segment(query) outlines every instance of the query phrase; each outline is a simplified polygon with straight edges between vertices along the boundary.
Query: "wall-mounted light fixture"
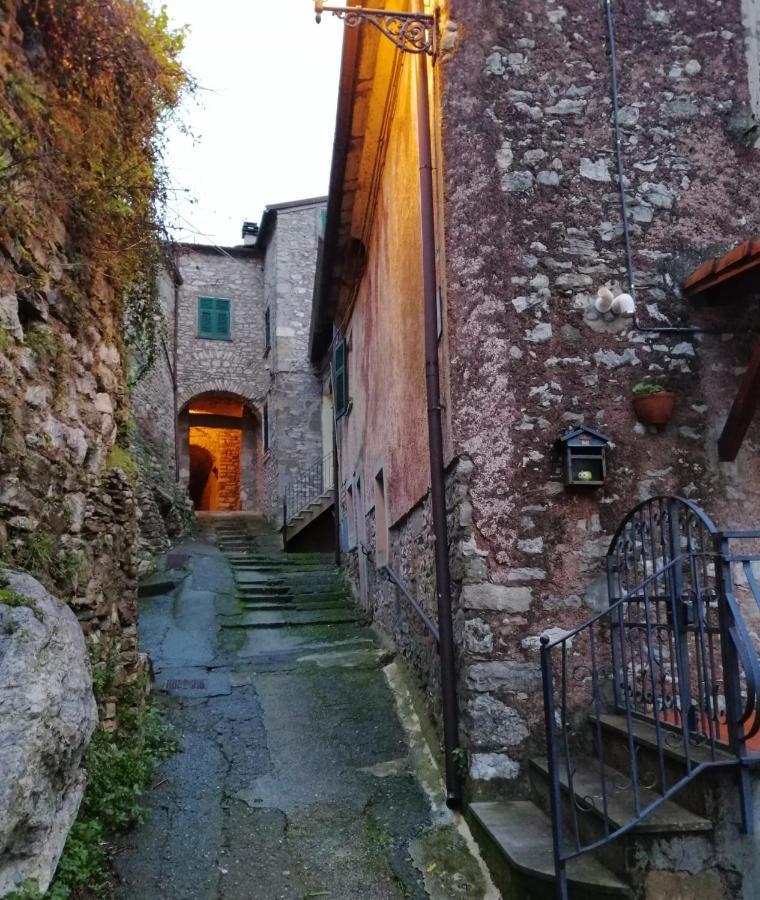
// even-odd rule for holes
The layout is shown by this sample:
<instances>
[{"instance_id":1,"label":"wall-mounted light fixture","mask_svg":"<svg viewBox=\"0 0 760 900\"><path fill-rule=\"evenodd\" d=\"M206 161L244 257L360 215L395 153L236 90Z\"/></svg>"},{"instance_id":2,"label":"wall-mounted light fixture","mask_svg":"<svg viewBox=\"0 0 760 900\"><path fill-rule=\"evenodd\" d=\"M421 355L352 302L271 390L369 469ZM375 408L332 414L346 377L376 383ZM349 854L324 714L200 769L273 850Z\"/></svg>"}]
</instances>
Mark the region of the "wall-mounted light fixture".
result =
<instances>
[{"instance_id":1,"label":"wall-mounted light fixture","mask_svg":"<svg viewBox=\"0 0 760 900\"><path fill-rule=\"evenodd\" d=\"M437 52L437 23L435 15L406 12L395 12L358 7L338 7L325 5L323 0L315 0L315 12L317 24L321 22L322 13L327 12L343 20L347 26L356 27L364 21L369 22L386 36L402 51L414 53L423 53L435 56Z\"/></svg>"}]
</instances>

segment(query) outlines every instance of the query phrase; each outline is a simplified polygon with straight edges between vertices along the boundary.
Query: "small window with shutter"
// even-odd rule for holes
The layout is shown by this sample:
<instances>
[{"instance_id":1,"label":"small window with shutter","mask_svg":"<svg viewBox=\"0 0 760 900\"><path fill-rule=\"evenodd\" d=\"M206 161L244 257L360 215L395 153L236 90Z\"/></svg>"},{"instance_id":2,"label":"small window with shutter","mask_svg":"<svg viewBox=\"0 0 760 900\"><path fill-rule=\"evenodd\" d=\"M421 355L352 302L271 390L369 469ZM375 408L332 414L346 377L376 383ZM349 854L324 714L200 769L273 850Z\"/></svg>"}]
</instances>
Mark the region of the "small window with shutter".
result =
<instances>
[{"instance_id":1,"label":"small window with shutter","mask_svg":"<svg viewBox=\"0 0 760 900\"><path fill-rule=\"evenodd\" d=\"M269 306L265 311L265 318L264 322L265 326L265 355L271 348L271 312Z\"/></svg>"},{"instance_id":2,"label":"small window with shutter","mask_svg":"<svg viewBox=\"0 0 760 900\"><path fill-rule=\"evenodd\" d=\"M198 302L198 337L209 339L224 340L230 340L230 301L226 299L207 297L199 297Z\"/></svg>"},{"instance_id":3,"label":"small window with shutter","mask_svg":"<svg viewBox=\"0 0 760 900\"><path fill-rule=\"evenodd\" d=\"M334 379L334 400L336 417L340 418L347 413L349 404L348 385L348 349L346 339L341 339L335 344L333 365Z\"/></svg>"}]
</instances>

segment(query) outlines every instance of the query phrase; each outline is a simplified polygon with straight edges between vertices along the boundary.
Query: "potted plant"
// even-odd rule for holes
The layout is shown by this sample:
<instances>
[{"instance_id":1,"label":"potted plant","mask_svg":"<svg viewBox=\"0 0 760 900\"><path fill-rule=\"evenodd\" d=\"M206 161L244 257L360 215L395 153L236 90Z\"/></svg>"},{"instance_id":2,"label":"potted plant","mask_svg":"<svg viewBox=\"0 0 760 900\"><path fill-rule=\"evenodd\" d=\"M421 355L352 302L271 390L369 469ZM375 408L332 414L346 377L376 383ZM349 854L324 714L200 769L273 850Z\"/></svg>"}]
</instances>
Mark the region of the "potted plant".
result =
<instances>
[{"instance_id":1,"label":"potted plant","mask_svg":"<svg viewBox=\"0 0 760 900\"><path fill-rule=\"evenodd\" d=\"M634 412L641 423L648 425L665 425L672 417L675 399L674 394L660 385L646 382L639 382L632 388Z\"/></svg>"}]
</instances>

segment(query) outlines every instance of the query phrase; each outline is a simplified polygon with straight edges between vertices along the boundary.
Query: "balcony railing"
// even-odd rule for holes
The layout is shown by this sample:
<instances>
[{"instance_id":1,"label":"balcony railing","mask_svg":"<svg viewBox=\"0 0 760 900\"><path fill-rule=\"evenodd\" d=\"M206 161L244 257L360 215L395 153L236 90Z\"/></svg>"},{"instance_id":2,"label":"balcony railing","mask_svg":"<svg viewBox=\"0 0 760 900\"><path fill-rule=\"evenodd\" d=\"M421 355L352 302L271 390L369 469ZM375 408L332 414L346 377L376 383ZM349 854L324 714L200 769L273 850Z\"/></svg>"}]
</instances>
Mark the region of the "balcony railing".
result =
<instances>
[{"instance_id":1,"label":"balcony railing","mask_svg":"<svg viewBox=\"0 0 760 900\"><path fill-rule=\"evenodd\" d=\"M334 458L332 452L322 459L297 475L288 486L285 493L283 503L283 527L287 526L297 515L305 510L309 505L318 500L334 489Z\"/></svg>"}]
</instances>

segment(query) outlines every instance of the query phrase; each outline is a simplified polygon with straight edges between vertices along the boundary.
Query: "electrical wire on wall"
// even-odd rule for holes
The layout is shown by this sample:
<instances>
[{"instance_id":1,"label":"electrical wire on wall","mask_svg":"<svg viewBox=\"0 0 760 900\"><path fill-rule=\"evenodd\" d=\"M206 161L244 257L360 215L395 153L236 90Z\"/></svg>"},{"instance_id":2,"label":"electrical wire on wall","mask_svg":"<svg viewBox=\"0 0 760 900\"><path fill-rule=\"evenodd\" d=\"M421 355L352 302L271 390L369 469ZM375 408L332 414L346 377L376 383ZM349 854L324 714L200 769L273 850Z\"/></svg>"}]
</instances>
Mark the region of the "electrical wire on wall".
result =
<instances>
[{"instance_id":1,"label":"electrical wire on wall","mask_svg":"<svg viewBox=\"0 0 760 900\"><path fill-rule=\"evenodd\" d=\"M612 5L614 0L603 0L607 34L608 54L610 61L611 79L610 77L613 112L613 132L616 161L618 188L622 220L624 249L629 293L636 304L635 279L628 213L628 203L625 192L624 179L624 168L619 111L619 88L617 66L617 51L614 16ZM634 307L632 325L637 331L649 333L694 334L726 334L726 329L691 326L663 326L645 325L641 323Z\"/></svg>"}]
</instances>

